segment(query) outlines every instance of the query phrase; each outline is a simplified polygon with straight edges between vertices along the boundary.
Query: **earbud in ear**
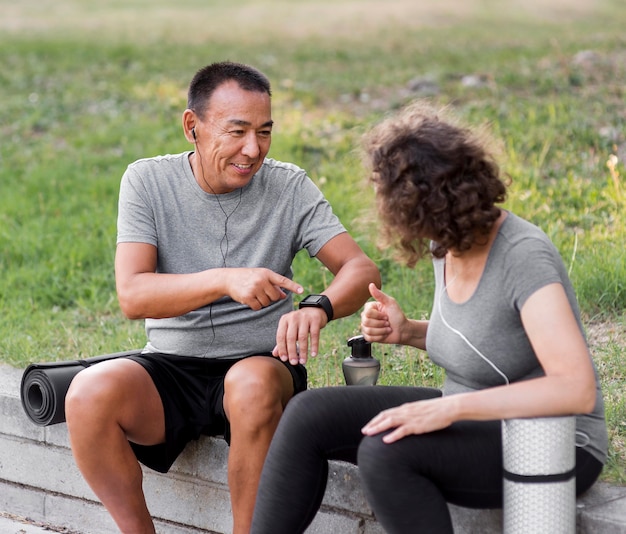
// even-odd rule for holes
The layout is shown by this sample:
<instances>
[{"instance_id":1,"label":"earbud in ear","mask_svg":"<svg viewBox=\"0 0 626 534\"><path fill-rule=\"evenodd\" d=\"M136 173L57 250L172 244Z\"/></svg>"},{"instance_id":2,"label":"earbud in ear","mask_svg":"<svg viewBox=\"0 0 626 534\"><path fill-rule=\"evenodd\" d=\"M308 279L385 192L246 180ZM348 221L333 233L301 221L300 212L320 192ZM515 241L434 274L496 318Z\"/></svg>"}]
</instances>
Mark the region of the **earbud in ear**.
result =
<instances>
[{"instance_id":1,"label":"earbud in ear","mask_svg":"<svg viewBox=\"0 0 626 534\"><path fill-rule=\"evenodd\" d=\"M194 139L195 140L196 140L196 136L195 127L192 127L191 132Z\"/></svg>"}]
</instances>

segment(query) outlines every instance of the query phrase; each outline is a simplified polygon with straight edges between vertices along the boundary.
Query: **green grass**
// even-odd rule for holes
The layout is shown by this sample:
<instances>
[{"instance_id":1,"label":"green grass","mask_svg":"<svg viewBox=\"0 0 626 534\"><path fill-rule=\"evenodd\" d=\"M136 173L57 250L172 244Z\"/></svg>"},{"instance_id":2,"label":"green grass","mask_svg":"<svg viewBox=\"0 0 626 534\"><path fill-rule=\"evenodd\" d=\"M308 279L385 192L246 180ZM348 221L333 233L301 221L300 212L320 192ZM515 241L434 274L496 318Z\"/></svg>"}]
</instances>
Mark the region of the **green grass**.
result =
<instances>
[{"instance_id":1,"label":"green grass","mask_svg":"<svg viewBox=\"0 0 626 534\"><path fill-rule=\"evenodd\" d=\"M626 359L626 264L623 251L626 240L626 169L626 14L619 0L588 2L495 2L487 0L444 0L426 8L413 0L396 0L391 5L367 0L250 0L242 2L181 0L173 7L165 0L0 2L0 216L0 360L21 367L33 361L75 358L138 347L145 342L142 324L123 319L116 302L113 271L117 190L126 165L137 158L188 149L179 125L191 73L206 63L227 58L255 64L273 80L275 132L271 156L303 165L323 190L350 231L381 268L386 290L399 298L409 315L428 317L433 287L430 264L424 262L411 271L395 263L388 252L376 249L376 229L371 220L373 194L365 185L357 151L361 134L378 119L412 99L426 96L437 104L449 106L470 123L487 123L502 144L502 166L512 179L507 207L541 226L557 244L569 268L587 325L611 325L609 337L592 341L606 397L612 448L604 479L626 484ZM375 347L382 364L381 383L440 384L442 375L420 352L394 347ZM347 354L346 339L358 332L358 315L330 324L323 336L322 355L309 365L312 386L343 383L339 364ZM329 279L318 265L299 254L295 264L296 279L311 291L320 290ZM409 89L415 80L427 81L436 89L428 94ZM606 166L612 155L618 158L616 165Z\"/></svg>"}]
</instances>

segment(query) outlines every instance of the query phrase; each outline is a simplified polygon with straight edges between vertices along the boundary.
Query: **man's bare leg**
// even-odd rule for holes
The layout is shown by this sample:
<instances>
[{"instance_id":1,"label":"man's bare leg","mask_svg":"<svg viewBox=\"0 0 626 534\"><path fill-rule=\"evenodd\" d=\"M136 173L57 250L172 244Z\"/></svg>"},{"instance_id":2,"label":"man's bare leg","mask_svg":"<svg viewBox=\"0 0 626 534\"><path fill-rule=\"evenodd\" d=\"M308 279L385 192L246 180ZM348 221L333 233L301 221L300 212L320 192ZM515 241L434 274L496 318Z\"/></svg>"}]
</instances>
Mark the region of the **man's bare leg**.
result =
<instances>
[{"instance_id":1,"label":"man's bare leg","mask_svg":"<svg viewBox=\"0 0 626 534\"><path fill-rule=\"evenodd\" d=\"M81 372L74 378L66 398L66 416L72 450L77 464L86 481L111 515L123 534L151 534L156 532L143 495L141 468L127 440L147 445L163 442L165 437L163 408L160 397L147 371L139 363L126 359L117 359L100 363Z\"/></svg>"},{"instance_id":2,"label":"man's bare leg","mask_svg":"<svg viewBox=\"0 0 626 534\"><path fill-rule=\"evenodd\" d=\"M231 426L231 439L228 464L228 476L234 525L233 534L248 534L250 529L258 485L264 461L272 438L287 401L293 396L293 381L290 373L279 360L267 357L251 357L243 360L232 367L226 375L225 383L224 406Z\"/></svg>"}]
</instances>

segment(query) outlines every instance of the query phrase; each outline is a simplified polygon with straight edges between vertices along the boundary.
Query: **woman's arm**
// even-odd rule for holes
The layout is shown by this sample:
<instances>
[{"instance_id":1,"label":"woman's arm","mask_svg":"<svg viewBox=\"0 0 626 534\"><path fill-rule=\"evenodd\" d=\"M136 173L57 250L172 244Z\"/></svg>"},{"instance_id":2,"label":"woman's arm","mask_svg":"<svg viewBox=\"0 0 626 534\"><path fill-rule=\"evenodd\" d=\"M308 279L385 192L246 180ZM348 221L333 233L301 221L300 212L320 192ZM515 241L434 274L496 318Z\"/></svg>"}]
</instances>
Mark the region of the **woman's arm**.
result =
<instances>
[{"instance_id":1,"label":"woman's arm","mask_svg":"<svg viewBox=\"0 0 626 534\"><path fill-rule=\"evenodd\" d=\"M508 385L421 402L407 404L381 413L363 428L365 434L374 434L396 427L395 431L386 436L385 441L391 442L410 434L419 434L444 428L457 421L464 420L490 420L526 417L556 416L591 412L595 406L596 392L595 376L587 345L580 330L562 285L554 283L544 287L533 294L526 302L521 311L522 322L538 359L545 373L543 377Z\"/></svg>"},{"instance_id":2,"label":"woman's arm","mask_svg":"<svg viewBox=\"0 0 626 534\"><path fill-rule=\"evenodd\" d=\"M543 377L492 390L485 390L473 400L460 402L459 419L483 419L561 415L592 412L596 399L596 381L589 351L572 310L562 285L554 283L538 290L525 303L521 311L522 323L537 357L545 373ZM498 404L490 408L492 401Z\"/></svg>"}]
</instances>

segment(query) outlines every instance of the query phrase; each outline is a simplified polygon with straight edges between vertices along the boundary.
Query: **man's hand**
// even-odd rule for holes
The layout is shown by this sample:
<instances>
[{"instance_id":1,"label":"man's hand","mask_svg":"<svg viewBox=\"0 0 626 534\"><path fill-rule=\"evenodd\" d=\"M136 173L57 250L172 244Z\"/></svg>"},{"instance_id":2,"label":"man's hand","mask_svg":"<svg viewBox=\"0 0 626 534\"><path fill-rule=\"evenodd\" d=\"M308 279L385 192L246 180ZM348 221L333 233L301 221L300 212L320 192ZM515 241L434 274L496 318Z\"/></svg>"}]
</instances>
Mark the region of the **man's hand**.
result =
<instances>
[{"instance_id":1,"label":"man's hand","mask_svg":"<svg viewBox=\"0 0 626 534\"><path fill-rule=\"evenodd\" d=\"M278 328L276 338L277 343L272 354L284 361L289 361L292 365L305 364L309 353L313 358L318 354L320 331L328 322L325 311L320 308L310 307L291 312L281 317Z\"/></svg>"},{"instance_id":2,"label":"man's hand","mask_svg":"<svg viewBox=\"0 0 626 534\"><path fill-rule=\"evenodd\" d=\"M228 295L235 301L245 305L256 311L268 306L274 302L284 299L287 295L283 289L299 294L303 293L303 287L286 277L265 268L232 268L227 270L228 274Z\"/></svg>"}]
</instances>

